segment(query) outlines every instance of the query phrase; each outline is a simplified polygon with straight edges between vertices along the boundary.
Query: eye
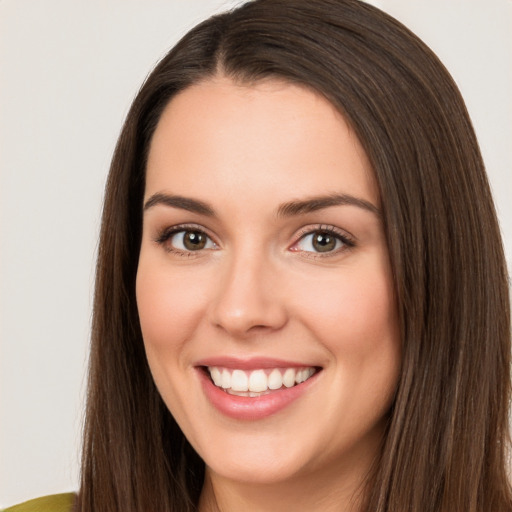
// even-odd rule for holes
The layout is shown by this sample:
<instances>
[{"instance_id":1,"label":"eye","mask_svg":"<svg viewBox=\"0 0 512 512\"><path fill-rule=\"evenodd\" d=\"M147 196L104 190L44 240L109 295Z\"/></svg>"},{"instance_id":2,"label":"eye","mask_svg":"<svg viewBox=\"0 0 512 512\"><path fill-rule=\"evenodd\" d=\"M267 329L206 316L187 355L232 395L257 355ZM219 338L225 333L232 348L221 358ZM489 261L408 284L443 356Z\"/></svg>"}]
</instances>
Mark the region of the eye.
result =
<instances>
[{"instance_id":1,"label":"eye","mask_svg":"<svg viewBox=\"0 0 512 512\"><path fill-rule=\"evenodd\" d=\"M156 241L160 244L165 245L166 249L172 252L182 252L184 253L198 251L208 249L214 249L217 247L210 237L202 231L198 229L193 229L173 228L164 232Z\"/></svg>"},{"instance_id":2,"label":"eye","mask_svg":"<svg viewBox=\"0 0 512 512\"><path fill-rule=\"evenodd\" d=\"M331 228L327 229L319 229L305 233L292 248L292 250L319 253L330 253L337 252L345 247L353 247L354 244L348 237L336 232Z\"/></svg>"},{"instance_id":3,"label":"eye","mask_svg":"<svg viewBox=\"0 0 512 512\"><path fill-rule=\"evenodd\" d=\"M209 248L213 248L214 244L204 232L188 230L186 231L181 231L174 234L170 239L170 241L176 249L194 251Z\"/></svg>"}]
</instances>

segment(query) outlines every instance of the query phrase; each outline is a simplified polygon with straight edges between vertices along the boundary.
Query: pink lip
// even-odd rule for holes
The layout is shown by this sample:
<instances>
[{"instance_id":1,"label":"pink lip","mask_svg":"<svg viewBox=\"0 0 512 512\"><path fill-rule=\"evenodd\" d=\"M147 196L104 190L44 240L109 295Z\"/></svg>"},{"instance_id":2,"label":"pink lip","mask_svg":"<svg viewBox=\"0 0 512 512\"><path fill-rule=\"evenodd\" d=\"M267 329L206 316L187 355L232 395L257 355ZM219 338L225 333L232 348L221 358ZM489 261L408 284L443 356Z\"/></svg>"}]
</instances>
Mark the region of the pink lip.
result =
<instances>
[{"instance_id":1,"label":"pink lip","mask_svg":"<svg viewBox=\"0 0 512 512\"><path fill-rule=\"evenodd\" d=\"M205 395L213 406L224 415L237 420L259 420L275 414L284 409L305 394L316 381L320 371L316 373L306 381L290 388L283 388L258 397L248 397L229 394L220 388L214 385L204 368L196 367ZM246 365L240 365L238 360L235 364L229 364L226 358L221 360L209 359L207 364L200 366L215 366L230 367L242 369L261 369L271 367L304 367L309 365L299 364L292 364L282 361L274 361L271 366L268 359L263 360L269 364L261 364L263 361L252 360L246 361Z\"/></svg>"},{"instance_id":2,"label":"pink lip","mask_svg":"<svg viewBox=\"0 0 512 512\"><path fill-rule=\"evenodd\" d=\"M263 357L255 357L247 359L243 359L234 357L213 357L197 361L195 366L215 366L235 369L250 370L272 368L286 368L305 367L312 366L311 364L307 364L279 359L275 359Z\"/></svg>"}]
</instances>

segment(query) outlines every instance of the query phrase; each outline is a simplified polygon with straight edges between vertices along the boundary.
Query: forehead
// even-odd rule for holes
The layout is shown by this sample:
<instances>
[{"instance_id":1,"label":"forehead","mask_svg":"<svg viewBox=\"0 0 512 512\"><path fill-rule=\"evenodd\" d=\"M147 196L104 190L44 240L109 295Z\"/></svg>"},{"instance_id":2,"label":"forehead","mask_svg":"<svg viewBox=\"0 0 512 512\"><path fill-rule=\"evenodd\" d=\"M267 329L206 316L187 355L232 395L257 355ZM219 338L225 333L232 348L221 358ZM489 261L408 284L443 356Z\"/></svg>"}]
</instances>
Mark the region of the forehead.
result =
<instances>
[{"instance_id":1,"label":"forehead","mask_svg":"<svg viewBox=\"0 0 512 512\"><path fill-rule=\"evenodd\" d=\"M375 204L380 203L371 165L358 139L341 114L323 96L303 87L276 80L268 80L254 84L236 84L227 78L218 77L189 87L173 98L164 110L151 142L147 168L146 196L171 187L173 193L188 194L192 187L200 194L227 187L233 190L282 190L287 199L292 195L317 194L344 192L363 197ZM340 187L351 190L336 190Z\"/></svg>"}]
</instances>

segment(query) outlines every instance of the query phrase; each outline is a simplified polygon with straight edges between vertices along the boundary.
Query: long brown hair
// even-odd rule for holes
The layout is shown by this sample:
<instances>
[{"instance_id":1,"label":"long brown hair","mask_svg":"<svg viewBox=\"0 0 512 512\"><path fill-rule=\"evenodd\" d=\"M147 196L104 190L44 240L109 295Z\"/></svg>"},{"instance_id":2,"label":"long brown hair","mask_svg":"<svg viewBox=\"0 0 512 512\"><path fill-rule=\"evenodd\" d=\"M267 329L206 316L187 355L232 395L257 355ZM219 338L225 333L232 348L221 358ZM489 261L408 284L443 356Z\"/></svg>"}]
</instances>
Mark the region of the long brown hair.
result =
<instances>
[{"instance_id":1,"label":"long brown hair","mask_svg":"<svg viewBox=\"0 0 512 512\"><path fill-rule=\"evenodd\" d=\"M145 357L135 298L135 281L140 243L145 164L150 141L163 109L178 91L220 73L244 83L275 77L308 87L324 95L345 117L355 131L369 156L379 185L400 318L403 360L400 380L380 457L364 491L366 512L499 512L512 510L512 499L506 472L508 440L508 406L510 382L510 311L506 268L496 216L478 145L463 101L451 77L433 53L400 23L373 7L355 0L256 0L227 13L213 17L194 28L164 58L144 83L130 110L117 145L107 185L98 260L81 485L76 507L78 512L195 511L204 478L204 464L190 446L156 391Z\"/></svg>"}]
</instances>

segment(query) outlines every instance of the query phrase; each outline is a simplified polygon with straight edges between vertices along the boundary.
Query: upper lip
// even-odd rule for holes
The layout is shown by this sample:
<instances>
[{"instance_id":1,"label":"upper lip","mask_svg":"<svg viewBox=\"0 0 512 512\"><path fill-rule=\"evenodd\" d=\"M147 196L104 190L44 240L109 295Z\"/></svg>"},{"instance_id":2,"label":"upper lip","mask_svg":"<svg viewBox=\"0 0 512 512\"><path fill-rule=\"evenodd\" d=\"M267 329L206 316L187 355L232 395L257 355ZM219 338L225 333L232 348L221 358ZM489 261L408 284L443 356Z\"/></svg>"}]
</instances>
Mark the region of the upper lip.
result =
<instances>
[{"instance_id":1,"label":"upper lip","mask_svg":"<svg viewBox=\"0 0 512 512\"><path fill-rule=\"evenodd\" d=\"M259 357L243 358L223 356L219 356L215 357L211 357L199 360L194 365L203 367L210 366L230 368L235 369L250 370L272 368L295 368L314 367L319 366L314 364L267 357Z\"/></svg>"}]
</instances>

